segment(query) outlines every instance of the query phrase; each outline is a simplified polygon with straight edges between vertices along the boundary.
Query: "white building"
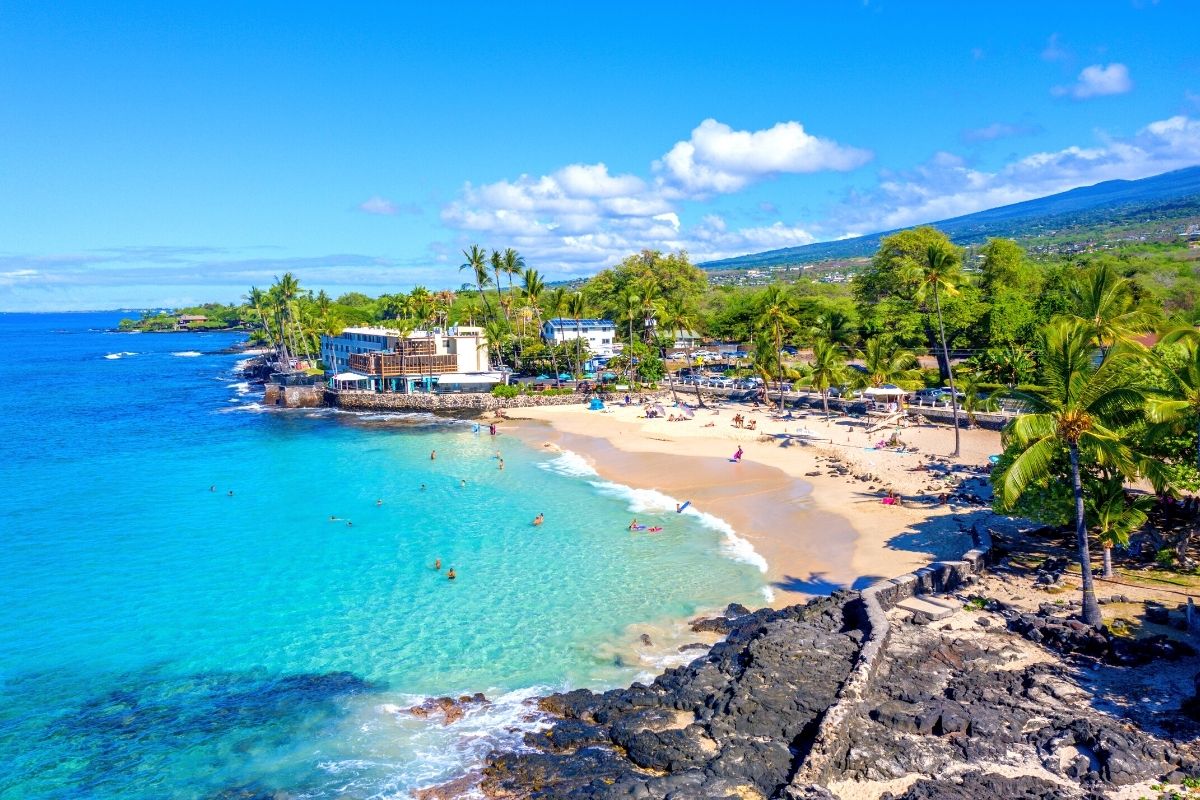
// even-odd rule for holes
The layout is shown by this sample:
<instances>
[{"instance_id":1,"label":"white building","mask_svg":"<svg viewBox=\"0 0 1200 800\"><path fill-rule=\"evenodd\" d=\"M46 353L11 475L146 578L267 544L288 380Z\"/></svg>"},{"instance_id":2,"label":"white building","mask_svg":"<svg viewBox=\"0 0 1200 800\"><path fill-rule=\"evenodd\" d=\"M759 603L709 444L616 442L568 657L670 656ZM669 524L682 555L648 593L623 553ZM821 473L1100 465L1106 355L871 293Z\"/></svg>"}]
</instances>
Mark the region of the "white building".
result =
<instances>
[{"instance_id":1,"label":"white building","mask_svg":"<svg viewBox=\"0 0 1200 800\"><path fill-rule=\"evenodd\" d=\"M449 330L413 331L405 337L400 331L382 327L352 327L344 329L339 336L321 336L321 358L332 381L339 386L370 389L381 392L490 390L491 386L503 381L503 375L490 370L487 339L481 327L460 326Z\"/></svg>"},{"instance_id":2,"label":"white building","mask_svg":"<svg viewBox=\"0 0 1200 800\"><path fill-rule=\"evenodd\" d=\"M616 328L613 321L600 319L581 319L557 318L546 321L542 327L542 339L549 344L558 344L582 339L586 348L592 355L611 356L623 349L616 342Z\"/></svg>"}]
</instances>

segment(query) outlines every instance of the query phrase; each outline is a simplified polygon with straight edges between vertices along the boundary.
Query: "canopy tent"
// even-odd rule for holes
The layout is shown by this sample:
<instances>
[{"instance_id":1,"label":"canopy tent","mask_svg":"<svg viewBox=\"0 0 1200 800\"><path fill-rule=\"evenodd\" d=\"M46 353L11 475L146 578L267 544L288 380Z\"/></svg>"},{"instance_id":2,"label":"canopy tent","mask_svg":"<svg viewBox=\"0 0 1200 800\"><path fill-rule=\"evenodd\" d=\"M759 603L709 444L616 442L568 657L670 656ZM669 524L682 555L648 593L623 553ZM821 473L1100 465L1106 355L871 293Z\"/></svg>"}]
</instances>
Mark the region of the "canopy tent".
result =
<instances>
[{"instance_id":1,"label":"canopy tent","mask_svg":"<svg viewBox=\"0 0 1200 800\"><path fill-rule=\"evenodd\" d=\"M336 382L347 382L368 380L369 376L353 372L345 372L336 374L331 379Z\"/></svg>"},{"instance_id":2,"label":"canopy tent","mask_svg":"<svg viewBox=\"0 0 1200 800\"><path fill-rule=\"evenodd\" d=\"M904 397L909 393L905 390L892 384L886 384L880 387L873 387L865 390L864 395L873 398L886 397L891 398Z\"/></svg>"}]
</instances>

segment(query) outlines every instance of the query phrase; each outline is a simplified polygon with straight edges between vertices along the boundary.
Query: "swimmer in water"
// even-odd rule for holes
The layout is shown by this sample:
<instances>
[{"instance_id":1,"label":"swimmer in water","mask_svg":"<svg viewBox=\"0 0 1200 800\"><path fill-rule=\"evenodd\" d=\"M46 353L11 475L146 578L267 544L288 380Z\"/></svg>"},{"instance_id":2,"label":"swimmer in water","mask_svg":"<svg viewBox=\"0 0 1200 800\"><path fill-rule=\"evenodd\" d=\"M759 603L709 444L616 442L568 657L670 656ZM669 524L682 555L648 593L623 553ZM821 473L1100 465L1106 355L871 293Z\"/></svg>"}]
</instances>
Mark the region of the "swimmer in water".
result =
<instances>
[{"instance_id":1,"label":"swimmer in water","mask_svg":"<svg viewBox=\"0 0 1200 800\"><path fill-rule=\"evenodd\" d=\"M420 487L421 492L426 490L426 484L424 483L422 483Z\"/></svg>"},{"instance_id":2,"label":"swimmer in water","mask_svg":"<svg viewBox=\"0 0 1200 800\"><path fill-rule=\"evenodd\" d=\"M234 494L233 490L229 490L227 494L230 497L234 496Z\"/></svg>"},{"instance_id":3,"label":"swimmer in water","mask_svg":"<svg viewBox=\"0 0 1200 800\"><path fill-rule=\"evenodd\" d=\"M456 580L456 574L454 568L449 568L447 575L448 580Z\"/></svg>"},{"instance_id":4,"label":"swimmer in water","mask_svg":"<svg viewBox=\"0 0 1200 800\"><path fill-rule=\"evenodd\" d=\"M216 490L216 489L215 485L211 485L210 488L210 492L215 492Z\"/></svg>"},{"instance_id":5,"label":"swimmer in water","mask_svg":"<svg viewBox=\"0 0 1200 800\"><path fill-rule=\"evenodd\" d=\"M440 571L442 563L440 557L435 559L435 563L434 566L435 570Z\"/></svg>"},{"instance_id":6,"label":"swimmer in water","mask_svg":"<svg viewBox=\"0 0 1200 800\"><path fill-rule=\"evenodd\" d=\"M628 530L632 531L636 529L638 525L638 522L635 517L628 526Z\"/></svg>"},{"instance_id":7,"label":"swimmer in water","mask_svg":"<svg viewBox=\"0 0 1200 800\"><path fill-rule=\"evenodd\" d=\"M384 504L383 503L382 499L377 499L376 504L376 506L381 506Z\"/></svg>"},{"instance_id":8,"label":"swimmer in water","mask_svg":"<svg viewBox=\"0 0 1200 800\"><path fill-rule=\"evenodd\" d=\"M334 515L330 515L329 520L332 521L339 521L340 518L339 518Z\"/></svg>"},{"instance_id":9,"label":"swimmer in water","mask_svg":"<svg viewBox=\"0 0 1200 800\"><path fill-rule=\"evenodd\" d=\"M534 519L532 524L535 526L539 526L543 524L544 520L544 513L539 513Z\"/></svg>"},{"instance_id":10,"label":"swimmer in water","mask_svg":"<svg viewBox=\"0 0 1200 800\"><path fill-rule=\"evenodd\" d=\"M431 461L436 459L436 450L432 450L430 455L430 459Z\"/></svg>"},{"instance_id":11,"label":"swimmer in water","mask_svg":"<svg viewBox=\"0 0 1200 800\"><path fill-rule=\"evenodd\" d=\"M466 487L467 483L465 479L460 480L460 486L464 488Z\"/></svg>"},{"instance_id":12,"label":"swimmer in water","mask_svg":"<svg viewBox=\"0 0 1200 800\"><path fill-rule=\"evenodd\" d=\"M504 461L502 458L498 460L498 469L503 471L504 467Z\"/></svg>"},{"instance_id":13,"label":"swimmer in water","mask_svg":"<svg viewBox=\"0 0 1200 800\"><path fill-rule=\"evenodd\" d=\"M347 522L346 523L348 527L352 527L353 525L352 521L347 520Z\"/></svg>"}]
</instances>

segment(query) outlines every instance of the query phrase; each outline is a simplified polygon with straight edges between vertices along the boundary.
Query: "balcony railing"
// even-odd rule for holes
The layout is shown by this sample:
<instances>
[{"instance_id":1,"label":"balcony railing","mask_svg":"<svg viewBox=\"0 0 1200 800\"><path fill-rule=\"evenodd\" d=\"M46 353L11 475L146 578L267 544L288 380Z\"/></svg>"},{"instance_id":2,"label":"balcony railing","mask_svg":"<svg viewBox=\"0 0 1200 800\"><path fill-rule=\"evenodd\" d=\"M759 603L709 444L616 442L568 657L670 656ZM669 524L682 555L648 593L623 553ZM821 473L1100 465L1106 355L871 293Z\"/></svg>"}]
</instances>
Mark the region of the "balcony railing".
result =
<instances>
[{"instance_id":1,"label":"balcony railing","mask_svg":"<svg viewBox=\"0 0 1200 800\"><path fill-rule=\"evenodd\" d=\"M456 355L403 355L387 352L375 352L360 354L350 354L349 365L351 370L375 377L388 377L433 375L456 372L458 367Z\"/></svg>"}]
</instances>

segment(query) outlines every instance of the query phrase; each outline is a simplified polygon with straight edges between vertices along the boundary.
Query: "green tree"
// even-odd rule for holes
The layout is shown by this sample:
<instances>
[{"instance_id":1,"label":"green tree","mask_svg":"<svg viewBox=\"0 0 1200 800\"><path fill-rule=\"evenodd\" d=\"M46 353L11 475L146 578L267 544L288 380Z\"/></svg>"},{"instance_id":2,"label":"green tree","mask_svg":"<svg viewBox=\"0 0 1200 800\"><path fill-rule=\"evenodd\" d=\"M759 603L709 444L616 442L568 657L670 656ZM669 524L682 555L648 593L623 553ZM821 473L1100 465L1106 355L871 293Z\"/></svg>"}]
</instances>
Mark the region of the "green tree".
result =
<instances>
[{"instance_id":1,"label":"green tree","mask_svg":"<svg viewBox=\"0 0 1200 800\"><path fill-rule=\"evenodd\" d=\"M1194 434L1195 466L1200 472L1200 334L1194 328L1188 327L1169 332L1152 357L1152 362L1162 377L1161 391L1148 399L1146 411L1150 421L1161 426L1151 431L1152 436L1168 430L1175 431L1187 430ZM1176 356L1169 359L1168 354Z\"/></svg>"},{"instance_id":2,"label":"green tree","mask_svg":"<svg viewBox=\"0 0 1200 800\"><path fill-rule=\"evenodd\" d=\"M799 324L792 314L794 307L792 300L784 288L777 284L771 284L760 298L757 326L768 334L775 348L776 373L778 377L779 407L782 411L784 403L782 349L785 337L798 329Z\"/></svg>"},{"instance_id":3,"label":"green tree","mask_svg":"<svg viewBox=\"0 0 1200 800\"><path fill-rule=\"evenodd\" d=\"M1084 484L1085 470L1093 465L1111 475L1136 476L1139 462L1117 429L1135 416L1144 396L1134 380L1134 361L1123 347L1110 348L1097 366L1093 366L1093 328L1075 320L1062 320L1044 330L1041 345L1042 391L1035 394L1013 390L1010 394L1022 402L1025 412L1007 426L1002 437L1007 450L1012 450L1012 461L992 478L1001 505L1011 507L1029 486L1069 477L1073 495L1076 541L1082 577L1083 621L1099 628L1102 620L1096 598L1086 526ZM1057 475L1053 470L1066 450L1069 476Z\"/></svg>"},{"instance_id":4,"label":"green tree","mask_svg":"<svg viewBox=\"0 0 1200 800\"><path fill-rule=\"evenodd\" d=\"M583 371L582 365L581 348L583 339L581 321L586 313L586 302L584 296L581 292L574 292L566 298L566 310L569 316L575 320L577 336L575 342L575 366L574 373L579 376Z\"/></svg>"},{"instance_id":5,"label":"green tree","mask_svg":"<svg viewBox=\"0 0 1200 800\"><path fill-rule=\"evenodd\" d=\"M952 296L958 293L957 284L962 280L960 260L956 249L943 243L933 243L928 246L924 260L916 269L915 278L917 282L915 297L921 302L931 294L938 323L938 332L944 371L949 383L955 441L953 457L958 458L960 454L960 434L957 393L955 388L953 370L947 345L940 298L940 292Z\"/></svg>"},{"instance_id":6,"label":"green tree","mask_svg":"<svg viewBox=\"0 0 1200 800\"><path fill-rule=\"evenodd\" d=\"M807 374L812 386L820 392L824 413L827 420L830 415L828 401L828 395L830 387L842 385L847 381L847 370L845 357L837 345L828 340L818 339L813 345L812 359L807 368Z\"/></svg>"},{"instance_id":7,"label":"green tree","mask_svg":"<svg viewBox=\"0 0 1200 800\"><path fill-rule=\"evenodd\" d=\"M491 310L488 303L485 289L491 282L491 278L488 273L486 252L478 245L474 244L467 250L463 250L463 254L466 260L459 268L460 271L468 270L473 278L481 299L484 305L485 314L491 315Z\"/></svg>"},{"instance_id":8,"label":"green tree","mask_svg":"<svg viewBox=\"0 0 1200 800\"><path fill-rule=\"evenodd\" d=\"M858 359L862 361L864 370L858 382L865 387L879 387L886 383L898 384L915 380L919 374L917 359L913 353L901 347L899 343L887 336L876 336L866 341L863 349L856 354Z\"/></svg>"},{"instance_id":9,"label":"green tree","mask_svg":"<svg viewBox=\"0 0 1200 800\"><path fill-rule=\"evenodd\" d=\"M497 306L503 311L506 323L509 318L507 306L502 298L500 288L500 275L505 269L503 255L500 251L492 249L489 261L492 269Z\"/></svg>"},{"instance_id":10,"label":"green tree","mask_svg":"<svg viewBox=\"0 0 1200 800\"><path fill-rule=\"evenodd\" d=\"M1113 578L1112 549L1116 546L1127 546L1131 535L1147 523L1148 517L1147 513L1153 505L1154 498L1146 495L1128 499L1121 477L1091 482L1085 501L1085 511L1089 525L1096 535L1103 549L1103 577Z\"/></svg>"},{"instance_id":11,"label":"green tree","mask_svg":"<svg viewBox=\"0 0 1200 800\"><path fill-rule=\"evenodd\" d=\"M660 329L670 333L678 331L687 331L700 332L701 327L699 318L694 309L689 307L684 299L680 297L666 298L661 296L656 302L655 313ZM685 341L685 354L688 364L694 363L689 337ZM699 407L705 407L699 382L695 384L697 403ZM666 369L673 397L675 393L673 377L669 368Z\"/></svg>"},{"instance_id":12,"label":"green tree","mask_svg":"<svg viewBox=\"0 0 1200 800\"><path fill-rule=\"evenodd\" d=\"M1074 306L1067 316L1078 321L1088 328L1097 347L1105 351L1118 341L1127 340L1147 327L1146 315L1135 307L1133 287L1129 279L1122 277L1109 265L1102 265L1086 271L1071 284L1070 291Z\"/></svg>"}]
</instances>

